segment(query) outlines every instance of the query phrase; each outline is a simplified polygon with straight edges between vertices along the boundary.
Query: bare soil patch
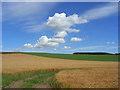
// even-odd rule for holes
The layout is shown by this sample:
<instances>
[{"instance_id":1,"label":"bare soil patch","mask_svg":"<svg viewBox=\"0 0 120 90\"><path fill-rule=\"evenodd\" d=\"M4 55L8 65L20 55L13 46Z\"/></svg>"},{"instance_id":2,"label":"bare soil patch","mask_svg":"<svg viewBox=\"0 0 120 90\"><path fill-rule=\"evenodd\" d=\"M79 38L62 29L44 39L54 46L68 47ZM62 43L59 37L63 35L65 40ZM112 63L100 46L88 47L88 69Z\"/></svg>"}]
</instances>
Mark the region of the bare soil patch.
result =
<instances>
[{"instance_id":1,"label":"bare soil patch","mask_svg":"<svg viewBox=\"0 0 120 90\"><path fill-rule=\"evenodd\" d=\"M21 80L14 82L5 88L20 88L20 87L24 82L24 80Z\"/></svg>"},{"instance_id":2,"label":"bare soil patch","mask_svg":"<svg viewBox=\"0 0 120 90\"><path fill-rule=\"evenodd\" d=\"M25 78L24 80L15 81L5 88L21 88L21 87L25 82L25 80L29 80L37 77L39 76L37 75L34 76Z\"/></svg>"},{"instance_id":3,"label":"bare soil patch","mask_svg":"<svg viewBox=\"0 0 120 90\"><path fill-rule=\"evenodd\" d=\"M34 88L51 88L47 85L41 85L37 84L32 87Z\"/></svg>"}]
</instances>

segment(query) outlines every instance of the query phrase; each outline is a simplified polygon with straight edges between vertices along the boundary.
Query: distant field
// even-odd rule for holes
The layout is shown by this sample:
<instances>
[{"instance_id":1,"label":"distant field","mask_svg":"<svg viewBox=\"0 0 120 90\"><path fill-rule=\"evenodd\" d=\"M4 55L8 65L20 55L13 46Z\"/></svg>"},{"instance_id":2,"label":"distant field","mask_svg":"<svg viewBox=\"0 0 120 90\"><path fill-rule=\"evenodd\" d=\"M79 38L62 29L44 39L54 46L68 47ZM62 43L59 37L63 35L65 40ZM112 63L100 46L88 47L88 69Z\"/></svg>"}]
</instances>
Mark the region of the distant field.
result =
<instances>
[{"instance_id":1,"label":"distant field","mask_svg":"<svg viewBox=\"0 0 120 90\"><path fill-rule=\"evenodd\" d=\"M26 54L32 55L45 57L56 58L64 59L77 60L81 60L94 61L110 61L117 62L118 60L118 55L82 55L68 54L60 54L46 53L23 53Z\"/></svg>"}]
</instances>

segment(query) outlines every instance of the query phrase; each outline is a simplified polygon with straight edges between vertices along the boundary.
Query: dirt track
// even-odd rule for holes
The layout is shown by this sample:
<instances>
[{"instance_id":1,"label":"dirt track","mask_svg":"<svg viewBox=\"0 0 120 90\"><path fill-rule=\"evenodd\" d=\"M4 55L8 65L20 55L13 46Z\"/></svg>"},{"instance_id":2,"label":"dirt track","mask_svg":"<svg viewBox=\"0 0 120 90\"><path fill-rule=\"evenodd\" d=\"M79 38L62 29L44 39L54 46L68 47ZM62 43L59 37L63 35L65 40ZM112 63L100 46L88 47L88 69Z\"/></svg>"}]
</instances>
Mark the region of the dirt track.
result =
<instances>
[{"instance_id":1,"label":"dirt track","mask_svg":"<svg viewBox=\"0 0 120 90\"><path fill-rule=\"evenodd\" d=\"M14 73L26 71L39 70L49 70L58 69L73 68L89 68L87 69L98 68L104 69L108 68L111 69L109 68L114 69L118 69L118 63L116 62L109 62L93 61L87 61L71 60L67 60L61 59L51 58L36 56L29 55L23 54L3 54L2 57L2 69L3 71L1 72L8 73Z\"/></svg>"}]
</instances>

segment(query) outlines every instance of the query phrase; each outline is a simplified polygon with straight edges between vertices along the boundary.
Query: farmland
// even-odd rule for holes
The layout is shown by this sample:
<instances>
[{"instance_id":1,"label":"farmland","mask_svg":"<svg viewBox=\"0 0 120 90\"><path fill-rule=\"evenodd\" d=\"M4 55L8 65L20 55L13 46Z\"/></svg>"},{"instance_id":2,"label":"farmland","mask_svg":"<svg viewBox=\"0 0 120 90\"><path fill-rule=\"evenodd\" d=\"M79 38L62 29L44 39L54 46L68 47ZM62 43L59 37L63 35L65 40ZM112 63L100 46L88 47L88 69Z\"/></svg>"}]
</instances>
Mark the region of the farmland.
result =
<instances>
[{"instance_id":1,"label":"farmland","mask_svg":"<svg viewBox=\"0 0 120 90\"><path fill-rule=\"evenodd\" d=\"M104 59L100 59L100 56L97 57L97 55L95 56L96 60L90 60L94 57L93 56L88 60L86 59L90 56L86 56L86 58L82 59L84 56L81 58L79 57L83 55L74 55L74 58L72 58L73 56L70 57L68 54L55 54L45 54L37 54L32 53L32 55L30 55L31 53L22 54L18 53L20 54L2 54L2 70L3 80L2 82L3 86L1 87L6 88L118 88L118 62L114 62L109 62L109 60L112 61L112 60L117 61L117 56L115 56L113 55L108 58L109 55L104 57ZM79 56L76 59L75 58L75 56ZM75 59L74 60L68 59L70 58ZM99 61L99 60L103 60L104 61ZM97 58L99 59L97 62ZM58 57L62 56L61 57L61 58ZM108 60L108 62L106 62L107 60ZM52 57L54 56L55 58Z\"/></svg>"},{"instance_id":2,"label":"farmland","mask_svg":"<svg viewBox=\"0 0 120 90\"><path fill-rule=\"evenodd\" d=\"M82 55L68 54L60 54L46 53L23 53L26 54L33 55L46 57L55 58L65 59L76 60L81 60L94 61L111 61L115 62L118 61L118 55Z\"/></svg>"}]
</instances>

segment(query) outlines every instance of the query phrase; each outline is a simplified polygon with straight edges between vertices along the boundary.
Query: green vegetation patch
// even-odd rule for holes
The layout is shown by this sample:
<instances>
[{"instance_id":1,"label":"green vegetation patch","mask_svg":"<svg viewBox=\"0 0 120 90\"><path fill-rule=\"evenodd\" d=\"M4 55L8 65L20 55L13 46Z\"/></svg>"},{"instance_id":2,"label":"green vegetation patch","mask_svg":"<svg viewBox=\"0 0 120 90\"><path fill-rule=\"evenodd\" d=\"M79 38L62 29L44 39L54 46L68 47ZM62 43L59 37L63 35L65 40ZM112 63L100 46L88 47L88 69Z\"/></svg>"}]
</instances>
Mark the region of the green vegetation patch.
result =
<instances>
[{"instance_id":1,"label":"green vegetation patch","mask_svg":"<svg viewBox=\"0 0 120 90\"><path fill-rule=\"evenodd\" d=\"M50 84L52 85L50 86L48 82L48 80L49 82L52 76L53 77L57 72L58 71L54 72L45 72L41 74L37 77L33 78L29 80L25 80L25 84L22 85L22 88L36 88L36 86L34 85L36 85L40 86L40 84L42 89L42 86L46 86L46 88L48 88L55 85ZM40 87L39 86L39 88L40 88ZM50 79L49 79L49 78L50 78Z\"/></svg>"},{"instance_id":2,"label":"green vegetation patch","mask_svg":"<svg viewBox=\"0 0 120 90\"><path fill-rule=\"evenodd\" d=\"M6 88L5 87L10 85L10 84L19 80L25 80L25 78L34 77L32 76L38 75L38 76L42 73L47 72L45 71L33 71L29 72L25 72L12 74L6 74L2 73L2 88Z\"/></svg>"},{"instance_id":3,"label":"green vegetation patch","mask_svg":"<svg viewBox=\"0 0 120 90\"><path fill-rule=\"evenodd\" d=\"M21 80L23 81L22 86L21 84L19 88L34 88L38 87L35 85L38 85L40 89L40 85L42 89L44 85L45 86L47 87L45 88L64 88L60 85L57 85L54 77L56 73L57 73L62 70L78 70L76 69L80 70L84 70L80 68L74 68L72 69L65 69L50 71L34 71L24 72L12 74L6 74L2 73L2 88L4 88L9 87L10 89L11 83L13 86L13 83L19 82Z\"/></svg>"},{"instance_id":4,"label":"green vegetation patch","mask_svg":"<svg viewBox=\"0 0 120 90\"><path fill-rule=\"evenodd\" d=\"M46 53L28 53L22 52L23 54L27 54L32 55L45 57L56 58L65 59L76 60L80 60L93 61L109 61L118 62L118 55L82 55L68 54L60 54Z\"/></svg>"}]
</instances>

